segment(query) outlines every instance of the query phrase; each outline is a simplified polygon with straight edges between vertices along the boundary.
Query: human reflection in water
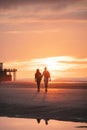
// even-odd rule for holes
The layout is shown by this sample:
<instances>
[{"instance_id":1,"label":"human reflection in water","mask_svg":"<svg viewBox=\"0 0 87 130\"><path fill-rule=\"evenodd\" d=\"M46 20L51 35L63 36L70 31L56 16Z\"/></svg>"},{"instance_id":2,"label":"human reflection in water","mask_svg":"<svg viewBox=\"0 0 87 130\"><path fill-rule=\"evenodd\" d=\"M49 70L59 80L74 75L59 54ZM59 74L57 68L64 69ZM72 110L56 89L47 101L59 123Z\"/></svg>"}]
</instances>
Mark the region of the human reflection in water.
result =
<instances>
[{"instance_id":1,"label":"human reflection in water","mask_svg":"<svg viewBox=\"0 0 87 130\"><path fill-rule=\"evenodd\" d=\"M48 119L45 119L45 124L48 125Z\"/></svg>"},{"instance_id":2,"label":"human reflection in water","mask_svg":"<svg viewBox=\"0 0 87 130\"><path fill-rule=\"evenodd\" d=\"M37 122L40 123L41 119L39 118L37 118Z\"/></svg>"},{"instance_id":3,"label":"human reflection in water","mask_svg":"<svg viewBox=\"0 0 87 130\"><path fill-rule=\"evenodd\" d=\"M45 124L48 125L48 120L50 119L45 118L44 121L45 119ZM41 122L41 118L37 118L37 122L40 123Z\"/></svg>"}]
</instances>

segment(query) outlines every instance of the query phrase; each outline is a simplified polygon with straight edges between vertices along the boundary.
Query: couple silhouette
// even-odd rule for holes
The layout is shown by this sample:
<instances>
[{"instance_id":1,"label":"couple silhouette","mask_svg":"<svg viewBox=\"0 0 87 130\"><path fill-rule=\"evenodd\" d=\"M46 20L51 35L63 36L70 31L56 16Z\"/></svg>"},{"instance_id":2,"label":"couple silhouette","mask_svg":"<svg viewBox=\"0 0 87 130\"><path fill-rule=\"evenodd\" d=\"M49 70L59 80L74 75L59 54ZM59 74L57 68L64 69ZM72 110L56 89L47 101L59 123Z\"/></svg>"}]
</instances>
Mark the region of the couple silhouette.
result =
<instances>
[{"instance_id":1,"label":"couple silhouette","mask_svg":"<svg viewBox=\"0 0 87 130\"><path fill-rule=\"evenodd\" d=\"M37 91L40 92L40 84L43 77L44 77L44 80L45 92L47 92L48 84L49 78L51 81L50 73L47 69L47 67L45 67L43 72L42 75L39 69L36 70L35 76L35 80L37 84Z\"/></svg>"}]
</instances>

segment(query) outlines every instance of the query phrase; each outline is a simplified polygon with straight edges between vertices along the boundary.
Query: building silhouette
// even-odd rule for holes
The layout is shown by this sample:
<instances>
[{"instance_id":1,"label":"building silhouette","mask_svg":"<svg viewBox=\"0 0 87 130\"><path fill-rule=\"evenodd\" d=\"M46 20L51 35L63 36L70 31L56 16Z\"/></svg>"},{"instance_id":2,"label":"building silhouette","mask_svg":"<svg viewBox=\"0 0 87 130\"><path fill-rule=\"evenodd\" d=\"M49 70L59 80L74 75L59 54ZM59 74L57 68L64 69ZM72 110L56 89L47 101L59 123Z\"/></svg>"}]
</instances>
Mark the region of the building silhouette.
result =
<instances>
[{"instance_id":1,"label":"building silhouette","mask_svg":"<svg viewBox=\"0 0 87 130\"><path fill-rule=\"evenodd\" d=\"M3 69L3 63L0 63L0 82L3 81L12 81L12 78L15 82L16 78L16 73L17 69ZM13 77L12 75L13 72Z\"/></svg>"}]
</instances>

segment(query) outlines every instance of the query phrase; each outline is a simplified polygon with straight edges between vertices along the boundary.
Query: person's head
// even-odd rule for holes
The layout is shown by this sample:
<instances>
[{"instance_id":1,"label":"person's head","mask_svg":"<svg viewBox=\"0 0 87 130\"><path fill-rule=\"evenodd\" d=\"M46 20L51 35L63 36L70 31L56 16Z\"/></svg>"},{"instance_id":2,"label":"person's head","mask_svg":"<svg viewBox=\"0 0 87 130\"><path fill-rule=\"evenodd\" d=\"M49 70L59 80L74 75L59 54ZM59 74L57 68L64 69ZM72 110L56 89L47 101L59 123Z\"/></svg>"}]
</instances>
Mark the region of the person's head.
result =
<instances>
[{"instance_id":1,"label":"person's head","mask_svg":"<svg viewBox=\"0 0 87 130\"><path fill-rule=\"evenodd\" d=\"M47 67L45 67L44 69L46 72L47 68Z\"/></svg>"},{"instance_id":2,"label":"person's head","mask_svg":"<svg viewBox=\"0 0 87 130\"><path fill-rule=\"evenodd\" d=\"M39 69L37 69L37 72L39 72Z\"/></svg>"}]
</instances>

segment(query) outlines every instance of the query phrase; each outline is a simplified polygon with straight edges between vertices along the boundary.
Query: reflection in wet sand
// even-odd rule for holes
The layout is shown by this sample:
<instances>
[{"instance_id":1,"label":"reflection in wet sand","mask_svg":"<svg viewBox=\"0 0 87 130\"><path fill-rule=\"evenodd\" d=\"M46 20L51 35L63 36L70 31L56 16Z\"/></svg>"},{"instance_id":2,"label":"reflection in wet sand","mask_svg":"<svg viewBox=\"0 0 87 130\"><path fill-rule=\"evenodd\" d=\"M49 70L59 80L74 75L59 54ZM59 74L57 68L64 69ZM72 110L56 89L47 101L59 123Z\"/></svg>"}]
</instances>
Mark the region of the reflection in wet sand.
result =
<instances>
[{"instance_id":1,"label":"reflection in wet sand","mask_svg":"<svg viewBox=\"0 0 87 130\"><path fill-rule=\"evenodd\" d=\"M48 120L50 119L44 119L46 125L48 125ZM41 119L42 118L37 118L37 122L40 123Z\"/></svg>"}]
</instances>

